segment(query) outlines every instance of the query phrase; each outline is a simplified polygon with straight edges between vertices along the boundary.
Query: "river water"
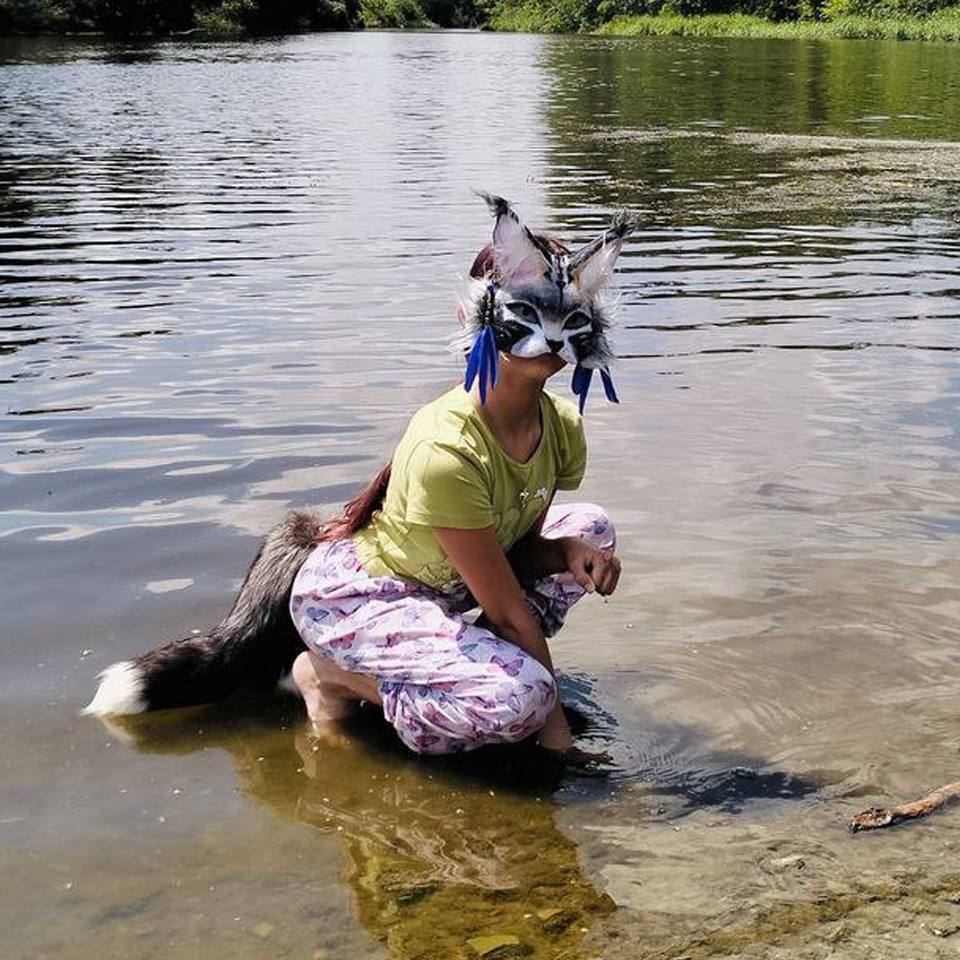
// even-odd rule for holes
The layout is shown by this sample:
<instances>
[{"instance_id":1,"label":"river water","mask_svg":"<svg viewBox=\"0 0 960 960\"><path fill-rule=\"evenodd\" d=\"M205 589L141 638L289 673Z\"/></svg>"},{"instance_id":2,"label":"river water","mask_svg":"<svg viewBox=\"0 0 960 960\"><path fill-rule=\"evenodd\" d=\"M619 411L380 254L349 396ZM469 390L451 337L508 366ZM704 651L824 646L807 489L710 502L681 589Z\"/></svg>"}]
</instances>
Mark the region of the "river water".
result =
<instances>
[{"instance_id":1,"label":"river water","mask_svg":"<svg viewBox=\"0 0 960 960\"><path fill-rule=\"evenodd\" d=\"M618 40L449 33L376 33L225 44L26 40L0 44L0 600L4 668L0 674L0 955L6 958L460 958L491 946L540 958L958 956L960 811L877 834L849 835L845 822L862 807L914 798L960 775L956 727L960 689L958 458L960 49L937 45L681 39ZM173 712L115 728L78 715L105 665L217 620L264 533L291 505L334 509L388 457L409 412L459 376L448 349L459 278L491 226L471 187L504 193L530 221L576 243L592 236L617 207L640 222L620 261L619 407L593 397L586 419L591 458L582 496L605 504L618 523L625 578L610 602L584 602L554 645L566 698L586 719L584 739L617 759L609 778L559 777L519 753L456 764L421 762L399 751L370 717L334 743L312 743L296 702L282 699Z\"/></svg>"}]
</instances>

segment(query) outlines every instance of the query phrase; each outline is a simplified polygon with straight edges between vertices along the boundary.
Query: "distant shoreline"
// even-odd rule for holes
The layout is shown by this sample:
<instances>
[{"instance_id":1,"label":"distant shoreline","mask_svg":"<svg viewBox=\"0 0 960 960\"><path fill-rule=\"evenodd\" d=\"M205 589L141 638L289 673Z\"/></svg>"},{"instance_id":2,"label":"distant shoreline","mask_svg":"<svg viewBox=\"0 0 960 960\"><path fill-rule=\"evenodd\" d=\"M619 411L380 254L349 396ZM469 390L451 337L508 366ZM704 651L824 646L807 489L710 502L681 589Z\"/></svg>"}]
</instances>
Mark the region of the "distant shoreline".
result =
<instances>
[{"instance_id":1,"label":"distant shoreline","mask_svg":"<svg viewBox=\"0 0 960 960\"><path fill-rule=\"evenodd\" d=\"M644 36L663 35L794 39L853 39L939 41L960 42L960 7L954 7L926 17L873 18L861 16L846 16L831 20L774 21L743 14L725 14L694 16L667 15L619 17L601 26L594 32L608 36Z\"/></svg>"},{"instance_id":2,"label":"distant shoreline","mask_svg":"<svg viewBox=\"0 0 960 960\"><path fill-rule=\"evenodd\" d=\"M619 16L590 30L589 35L616 37L643 36L676 36L791 39L850 39L938 41L960 42L960 5L943 9L927 16L872 17L847 15L832 19L775 21L752 15L734 13L728 14L686 15L670 14ZM501 13L491 26L498 31L553 32L549 23L539 20L535 9L525 7Z\"/></svg>"},{"instance_id":3,"label":"distant shoreline","mask_svg":"<svg viewBox=\"0 0 960 960\"><path fill-rule=\"evenodd\" d=\"M578 29L552 21L550 11L538 5L503 6L494 11L489 22L473 28L489 32L618 37L679 36L712 38L925 41L960 42L960 7L959 3L925 16L870 17L859 15L845 15L827 19L772 20L758 16L738 13L693 15L659 14L619 16L603 23ZM245 39L265 36L290 36L331 30L276 31L263 34L246 32L237 23L209 17L200 25L181 30L114 33L100 30L55 29L48 25L38 29L19 29L0 32L0 38L34 37L38 36L114 40L161 40L189 38L203 40ZM405 23L393 22L333 27L334 31L373 31L405 29L448 29L422 19L414 19Z\"/></svg>"}]
</instances>

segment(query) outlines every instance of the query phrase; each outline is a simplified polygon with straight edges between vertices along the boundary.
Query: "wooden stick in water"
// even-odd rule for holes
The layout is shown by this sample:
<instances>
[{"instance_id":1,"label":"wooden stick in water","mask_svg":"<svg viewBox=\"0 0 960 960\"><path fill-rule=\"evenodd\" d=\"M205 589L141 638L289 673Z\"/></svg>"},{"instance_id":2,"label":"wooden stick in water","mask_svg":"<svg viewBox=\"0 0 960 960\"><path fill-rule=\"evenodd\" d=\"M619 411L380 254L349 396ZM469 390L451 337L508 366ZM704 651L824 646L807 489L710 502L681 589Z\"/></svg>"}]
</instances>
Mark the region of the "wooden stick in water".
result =
<instances>
[{"instance_id":1,"label":"wooden stick in water","mask_svg":"<svg viewBox=\"0 0 960 960\"><path fill-rule=\"evenodd\" d=\"M854 832L877 829L897 824L906 820L924 817L942 807L953 798L960 797L960 781L941 787L920 799L915 801L888 808L873 807L863 811L852 818L849 828Z\"/></svg>"}]
</instances>

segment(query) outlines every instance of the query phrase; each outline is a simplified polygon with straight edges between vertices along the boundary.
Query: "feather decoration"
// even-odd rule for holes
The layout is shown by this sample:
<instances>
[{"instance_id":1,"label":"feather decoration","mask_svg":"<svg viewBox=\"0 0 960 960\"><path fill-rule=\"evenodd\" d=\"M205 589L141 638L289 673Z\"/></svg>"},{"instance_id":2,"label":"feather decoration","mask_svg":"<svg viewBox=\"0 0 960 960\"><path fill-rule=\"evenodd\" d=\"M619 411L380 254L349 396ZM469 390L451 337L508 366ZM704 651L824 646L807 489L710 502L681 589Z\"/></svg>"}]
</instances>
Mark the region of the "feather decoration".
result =
<instances>
[{"instance_id":1,"label":"feather decoration","mask_svg":"<svg viewBox=\"0 0 960 960\"><path fill-rule=\"evenodd\" d=\"M593 369L577 364L574 370L571 384L573 393L579 398L579 411L582 416L584 411L588 393L593 374Z\"/></svg>"},{"instance_id":2,"label":"feather decoration","mask_svg":"<svg viewBox=\"0 0 960 960\"><path fill-rule=\"evenodd\" d=\"M495 387L498 379L498 356L495 336L491 327L485 325L476 336L468 358L463 389L470 391L475 380L478 382L481 404L485 404L488 387Z\"/></svg>"},{"instance_id":3,"label":"feather decoration","mask_svg":"<svg viewBox=\"0 0 960 960\"><path fill-rule=\"evenodd\" d=\"M616 393L608 368L601 368L601 377L606 397L609 402L615 403L619 403L619 399Z\"/></svg>"},{"instance_id":4,"label":"feather decoration","mask_svg":"<svg viewBox=\"0 0 960 960\"><path fill-rule=\"evenodd\" d=\"M474 382L478 381L481 403L485 405L488 386L492 388L496 386L498 379L498 352L495 332L492 325L496 316L496 284L488 283L482 298L477 305L475 315L480 323L469 353L465 374L464 386L467 391L471 390Z\"/></svg>"},{"instance_id":5,"label":"feather decoration","mask_svg":"<svg viewBox=\"0 0 960 960\"><path fill-rule=\"evenodd\" d=\"M571 384L573 393L579 398L579 413L583 414L594 370L579 364L575 368ZM600 373L604 391L607 400L613 403L620 403L608 368L600 368Z\"/></svg>"},{"instance_id":6,"label":"feather decoration","mask_svg":"<svg viewBox=\"0 0 960 960\"><path fill-rule=\"evenodd\" d=\"M480 360L485 333L486 328L482 328L476 336L472 347L469 353L466 367L464 383L464 389L469 392L472 388L480 367Z\"/></svg>"},{"instance_id":7,"label":"feather decoration","mask_svg":"<svg viewBox=\"0 0 960 960\"><path fill-rule=\"evenodd\" d=\"M498 352L496 342L496 338L492 327L488 326L485 329L485 334L488 341L486 351L486 355L488 370L488 378L491 387L495 388L498 381Z\"/></svg>"}]
</instances>

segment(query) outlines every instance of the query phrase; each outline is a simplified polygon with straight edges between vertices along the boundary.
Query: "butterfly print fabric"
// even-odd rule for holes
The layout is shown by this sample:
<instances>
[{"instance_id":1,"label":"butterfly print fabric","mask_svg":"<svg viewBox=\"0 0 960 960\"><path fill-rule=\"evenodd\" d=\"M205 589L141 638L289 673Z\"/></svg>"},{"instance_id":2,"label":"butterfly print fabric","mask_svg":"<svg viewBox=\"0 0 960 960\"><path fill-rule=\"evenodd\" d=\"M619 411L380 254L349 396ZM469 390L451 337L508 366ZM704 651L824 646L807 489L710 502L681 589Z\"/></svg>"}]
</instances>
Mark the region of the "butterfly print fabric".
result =
<instances>
[{"instance_id":1,"label":"butterfly print fabric","mask_svg":"<svg viewBox=\"0 0 960 960\"><path fill-rule=\"evenodd\" d=\"M473 602L463 584L451 584L441 592L414 581L367 575L350 539L323 542L311 553L295 580L290 603L291 616L308 648L348 670L377 678L385 716L408 747L418 753L442 754L467 751L488 744L517 742L535 733L543 724L556 699L555 680L539 662L488 629L463 619ZM614 527L604 511L592 504L553 505L547 515L543 530L544 537L578 536L600 550L614 548ZM560 628L568 611L585 593L567 573L541 579L526 588L527 601L549 637Z\"/></svg>"}]
</instances>

